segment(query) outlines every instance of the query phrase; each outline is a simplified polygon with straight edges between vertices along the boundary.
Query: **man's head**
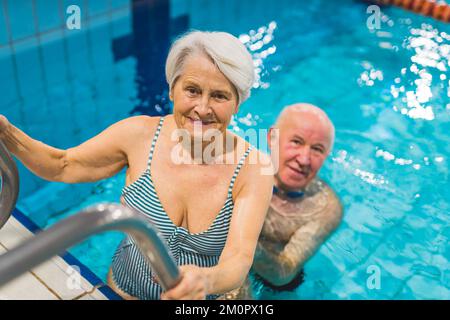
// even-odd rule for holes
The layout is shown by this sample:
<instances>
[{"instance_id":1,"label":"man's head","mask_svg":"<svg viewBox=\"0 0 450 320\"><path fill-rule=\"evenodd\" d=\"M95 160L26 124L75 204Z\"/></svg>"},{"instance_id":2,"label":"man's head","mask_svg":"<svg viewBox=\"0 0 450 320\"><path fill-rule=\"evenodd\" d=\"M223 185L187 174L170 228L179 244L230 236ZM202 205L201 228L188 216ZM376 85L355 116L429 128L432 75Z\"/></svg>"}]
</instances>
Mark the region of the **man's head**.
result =
<instances>
[{"instance_id":1,"label":"man's head","mask_svg":"<svg viewBox=\"0 0 450 320\"><path fill-rule=\"evenodd\" d=\"M314 178L332 149L334 141L335 130L333 124L323 110L315 106L308 104L300 103L285 107L279 116L274 126L271 128L268 139L272 150L274 149L276 143L278 143L279 157L278 161L279 167L276 177L277 186L287 191L292 191L305 188ZM274 138L275 131L273 128L278 129L279 139Z\"/></svg>"}]
</instances>

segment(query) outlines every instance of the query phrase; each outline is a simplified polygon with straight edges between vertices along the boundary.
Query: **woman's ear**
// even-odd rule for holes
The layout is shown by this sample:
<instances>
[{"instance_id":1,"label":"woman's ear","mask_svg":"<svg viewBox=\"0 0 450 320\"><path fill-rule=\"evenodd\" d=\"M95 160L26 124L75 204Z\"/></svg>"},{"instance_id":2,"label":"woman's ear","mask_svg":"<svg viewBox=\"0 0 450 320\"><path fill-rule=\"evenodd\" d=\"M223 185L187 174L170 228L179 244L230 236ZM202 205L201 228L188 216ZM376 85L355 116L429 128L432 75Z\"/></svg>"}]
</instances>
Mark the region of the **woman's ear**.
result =
<instances>
[{"instance_id":1,"label":"woman's ear","mask_svg":"<svg viewBox=\"0 0 450 320\"><path fill-rule=\"evenodd\" d=\"M173 101L173 92L171 89L169 92L169 97L170 101L174 102Z\"/></svg>"}]
</instances>

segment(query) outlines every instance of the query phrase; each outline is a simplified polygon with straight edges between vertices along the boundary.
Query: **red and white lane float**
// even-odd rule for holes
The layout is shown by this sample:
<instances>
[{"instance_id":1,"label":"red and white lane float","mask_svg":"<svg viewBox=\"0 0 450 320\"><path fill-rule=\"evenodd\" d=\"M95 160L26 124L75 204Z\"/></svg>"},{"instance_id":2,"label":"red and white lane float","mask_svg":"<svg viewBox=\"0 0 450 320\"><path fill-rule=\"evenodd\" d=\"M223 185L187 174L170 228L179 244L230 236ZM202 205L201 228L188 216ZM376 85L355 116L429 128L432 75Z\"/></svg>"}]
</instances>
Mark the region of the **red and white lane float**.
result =
<instances>
[{"instance_id":1,"label":"red and white lane float","mask_svg":"<svg viewBox=\"0 0 450 320\"><path fill-rule=\"evenodd\" d=\"M443 1L431 0L371 0L365 2L369 2L380 5L394 5L405 9L426 16L432 17L440 21L448 23L450 22L450 4Z\"/></svg>"}]
</instances>

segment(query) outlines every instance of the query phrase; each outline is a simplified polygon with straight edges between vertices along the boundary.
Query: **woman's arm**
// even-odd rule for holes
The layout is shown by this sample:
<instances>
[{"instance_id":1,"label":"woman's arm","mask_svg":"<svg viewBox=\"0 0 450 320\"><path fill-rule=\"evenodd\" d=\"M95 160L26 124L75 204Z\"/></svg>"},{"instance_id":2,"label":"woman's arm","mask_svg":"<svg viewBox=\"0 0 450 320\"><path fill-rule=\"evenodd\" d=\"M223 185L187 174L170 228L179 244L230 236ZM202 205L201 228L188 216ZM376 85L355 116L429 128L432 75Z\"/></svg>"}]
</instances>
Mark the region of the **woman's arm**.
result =
<instances>
[{"instance_id":1,"label":"woman's arm","mask_svg":"<svg viewBox=\"0 0 450 320\"><path fill-rule=\"evenodd\" d=\"M241 176L245 181L235 198L233 213L226 243L217 265L213 267L203 268L191 265L181 266L182 281L174 288L162 294L161 299L204 299L205 295L226 293L242 285L252 264L256 246L272 196L273 180L273 175L262 175L263 164L249 164L246 169L248 170L245 177ZM267 157L264 162L266 171L270 161ZM266 157L262 153L260 157Z\"/></svg>"},{"instance_id":2,"label":"woman's arm","mask_svg":"<svg viewBox=\"0 0 450 320\"><path fill-rule=\"evenodd\" d=\"M260 172L253 172L251 177L242 189L236 199L228 236L227 241L217 266L204 269L208 280L209 288L208 294L220 294L228 292L242 285L245 280L253 261L255 251L258 240L270 202L272 196L273 182L273 176L269 175L261 175Z\"/></svg>"},{"instance_id":3,"label":"woman's arm","mask_svg":"<svg viewBox=\"0 0 450 320\"><path fill-rule=\"evenodd\" d=\"M98 135L76 147L65 150L54 148L30 137L22 131L9 123L5 117L0 115L0 137L10 152L16 156L29 170L46 180L70 183L97 181L111 176L120 171L128 162L127 155L133 141L136 141L148 118L142 116L129 118L118 122L112 125Z\"/></svg>"},{"instance_id":4,"label":"woman's arm","mask_svg":"<svg viewBox=\"0 0 450 320\"><path fill-rule=\"evenodd\" d=\"M261 169L267 170L267 163L270 163L270 158L265 158L264 165L258 164L250 164L246 166L248 170L246 177L241 177L246 181L236 195L232 217L226 243L217 265L213 267L204 268L191 265L181 266L182 281L174 288L162 294L161 299L204 299L206 294L220 294L228 292L242 285L252 264L256 246L272 196L273 180L273 175L263 175ZM261 157L266 157L262 153Z\"/></svg>"}]
</instances>

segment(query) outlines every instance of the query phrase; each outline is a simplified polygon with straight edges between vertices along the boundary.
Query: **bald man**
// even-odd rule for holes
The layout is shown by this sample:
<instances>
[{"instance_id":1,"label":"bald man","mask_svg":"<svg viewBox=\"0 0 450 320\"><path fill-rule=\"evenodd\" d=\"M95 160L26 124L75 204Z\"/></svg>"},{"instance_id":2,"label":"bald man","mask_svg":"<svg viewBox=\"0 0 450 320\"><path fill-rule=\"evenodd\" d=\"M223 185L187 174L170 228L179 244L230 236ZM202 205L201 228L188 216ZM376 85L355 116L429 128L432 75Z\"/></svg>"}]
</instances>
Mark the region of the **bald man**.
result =
<instances>
[{"instance_id":1,"label":"bald man","mask_svg":"<svg viewBox=\"0 0 450 320\"><path fill-rule=\"evenodd\" d=\"M254 277L248 277L244 286L227 294L225 299L249 299L253 298L251 287L258 283L270 291L291 291L298 287L304 280L303 265L318 249L325 240L338 226L342 217L342 206L337 196L325 182L318 178L317 174L333 147L335 131L332 123L324 111L317 107L309 104L296 104L285 108L280 115L275 125L271 128L268 137L274 163L278 162L279 167L275 177L275 184L273 196L259 240L255 255L251 273ZM278 155L274 154L275 147L279 150Z\"/></svg>"}]
</instances>

